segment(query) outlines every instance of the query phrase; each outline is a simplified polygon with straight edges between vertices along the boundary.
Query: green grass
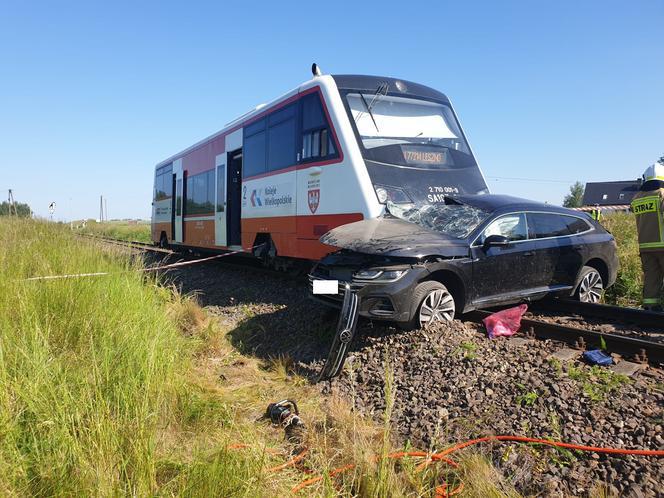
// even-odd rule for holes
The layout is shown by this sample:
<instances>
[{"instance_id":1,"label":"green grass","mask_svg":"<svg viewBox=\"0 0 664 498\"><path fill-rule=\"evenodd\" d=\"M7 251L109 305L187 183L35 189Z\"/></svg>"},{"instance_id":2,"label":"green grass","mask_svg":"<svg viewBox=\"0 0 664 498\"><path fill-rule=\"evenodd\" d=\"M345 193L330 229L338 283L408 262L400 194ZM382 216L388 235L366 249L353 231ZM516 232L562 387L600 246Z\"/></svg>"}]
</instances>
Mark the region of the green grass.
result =
<instances>
[{"instance_id":1,"label":"green grass","mask_svg":"<svg viewBox=\"0 0 664 498\"><path fill-rule=\"evenodd\" d=\"M582 391L591 401L598 402L603 400L609 395L624 385L630 382L629 377L614 372L604 367L596 365L589 367L583 365L577 366L573 365L569 365L566 374L580 385Z\"/></svg>"},{"instance_id":2,"label":"green grass","mask_svg":"<svg viewBox=\"0 0 664 498\"><path fill-rule=\"evenodd\" d=\"M241 438L243 427L234 427L234 407L219 398L194 369L196 355L209 345L210 325L201 326L202 312L192 301L160 286L144 274L135 272L126 252L75 238L68 229L56 224L0 218L0 462L0 496L94 496L205 495L230 496L249 492L261 474L264 456L250 452L229 454L225 449L231 433ZM108 270L113 275L46 281L24 281L28 277ZM284 492L285 485L271 484L265 488Z\"/></svg>"},{"instance_id":3,"label":"green grass","mask_svg":"<svg viewBox=\"0 0 664 498\"><path fill-rule=\"evenodd\" d=\"M612 233L616 239L620 264L620 268L615 284L606 291L604 298L607 303L628 306L639 306L641 302L642 284L642 274L635 220L632 213L615 213L604 217L602 223L606 229Z\"/></svg>"},{"instance_id":4,"label":"green grass","mask_svg":"<svg viewBox=\"0 0 664 498\"><path fill-rule=\"evenodd\" d=\"M156 428L167 420L182 383L182 373L186 366L184 341L164 311L170 296L145 285L141 274L129 272L130 264L125 256L80 243L59 226L31 221L0 220L0 356L0 420L2 436L0 440L0 473L5 493L18 495L149 494L156 488ZM93 271L116 272L114 276L46 281L22 281L26 277Z\"/></svg>"},{"instance_id":5,"label":"green grass","mask_svg":"<svg viewBox=\"0 0 664 498\"><path fill-rule=\"evenodd\" d=\"M125 221L112 221L100 223L93 221L87 221L84 228L77 229L78 232L91 235L108 237L128 241L135 241L148 243L151 242L151 224L146 222L132 223Z\"/></svg>"}]
</instances>

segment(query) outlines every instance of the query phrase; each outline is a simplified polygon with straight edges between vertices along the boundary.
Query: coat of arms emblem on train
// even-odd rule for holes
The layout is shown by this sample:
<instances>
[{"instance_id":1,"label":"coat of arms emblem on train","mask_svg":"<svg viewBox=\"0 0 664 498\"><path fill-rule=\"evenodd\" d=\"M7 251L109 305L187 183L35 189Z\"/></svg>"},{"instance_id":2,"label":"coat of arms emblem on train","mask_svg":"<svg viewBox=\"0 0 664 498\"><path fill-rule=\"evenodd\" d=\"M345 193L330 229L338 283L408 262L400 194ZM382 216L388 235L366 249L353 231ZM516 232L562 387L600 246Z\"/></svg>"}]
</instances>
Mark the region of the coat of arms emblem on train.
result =
<instances>
[{"instance_id":1,"label":"coat of arms emblem on train","mask_svg":"<svg viewBox=\"0 0 664 498\"><path fill-rule=\"evenodd\" d=\"M316 212L319 205L320 197L320 189L312 189L308 191L308 205L313 215Z\"/></svg>"}]
</instances>

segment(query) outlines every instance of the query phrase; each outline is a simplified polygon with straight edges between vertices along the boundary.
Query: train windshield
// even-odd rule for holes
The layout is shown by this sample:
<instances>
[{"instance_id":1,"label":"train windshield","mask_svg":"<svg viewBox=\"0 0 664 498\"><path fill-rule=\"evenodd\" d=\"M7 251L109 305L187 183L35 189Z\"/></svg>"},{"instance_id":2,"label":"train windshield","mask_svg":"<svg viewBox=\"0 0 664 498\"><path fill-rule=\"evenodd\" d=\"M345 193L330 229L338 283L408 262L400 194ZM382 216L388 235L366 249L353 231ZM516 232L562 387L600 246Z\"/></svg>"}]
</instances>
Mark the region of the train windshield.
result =
<instances>
[{"instance_id":1,"label":"train windshield","mask_svg":"<svg viewBox=\"0 0 664 498\"><path fill-rule=\"evenodd\" d=\"M448 106L437 102L413 98L366 92L348 92L346 97L351 115L365 149L372 149L385 146L407 144L439 146L469 154L469 150L452 111Z\"/></svg>"}]
</instances>

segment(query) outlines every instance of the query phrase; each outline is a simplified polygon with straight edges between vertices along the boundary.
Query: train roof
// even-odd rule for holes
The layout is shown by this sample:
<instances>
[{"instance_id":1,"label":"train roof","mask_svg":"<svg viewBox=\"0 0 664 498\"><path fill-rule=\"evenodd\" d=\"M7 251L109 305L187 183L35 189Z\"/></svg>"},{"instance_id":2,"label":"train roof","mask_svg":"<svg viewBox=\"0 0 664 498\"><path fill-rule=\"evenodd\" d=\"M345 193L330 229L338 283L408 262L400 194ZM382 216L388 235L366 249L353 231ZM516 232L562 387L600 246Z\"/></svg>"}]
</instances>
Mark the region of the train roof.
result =
<instances>
[{"instance_id":1,"label":"train roof","mask_svg":"<svg viewBox=\"0 0 664 498\"><path fill-rule=\"evenodd\" d=\"M246 113L230 121L220 130L156 164L155 169L167 164L207 143L217 137L235 128L244 121L277 103L302 91L303 87L309 86L312 82L322 78L332 78L339 90L356 90L374 92L383 84L387 84L389 93L396 93L435 100L449 105L449 100L443 93L426 86L406 80L388 77L363 75L323 75L304 82L293 89L265 104L260 104Z\"/></svg>"},{"instance_id":2,"label":"train roof","mask_svg":"<svg viewBox=\"0 0 664 498\"><path fill-rule=\"evenodd\" d=\"M389 93L401 93L429 99L433 99L449 104L449 100L446 95L432 88L406 80L396 78L379 76L357 75L341 74L343 75L331 75L340 90L360 90L370 92L374 92L383 84L387 84Z\"/></svg>"}]
</instances>

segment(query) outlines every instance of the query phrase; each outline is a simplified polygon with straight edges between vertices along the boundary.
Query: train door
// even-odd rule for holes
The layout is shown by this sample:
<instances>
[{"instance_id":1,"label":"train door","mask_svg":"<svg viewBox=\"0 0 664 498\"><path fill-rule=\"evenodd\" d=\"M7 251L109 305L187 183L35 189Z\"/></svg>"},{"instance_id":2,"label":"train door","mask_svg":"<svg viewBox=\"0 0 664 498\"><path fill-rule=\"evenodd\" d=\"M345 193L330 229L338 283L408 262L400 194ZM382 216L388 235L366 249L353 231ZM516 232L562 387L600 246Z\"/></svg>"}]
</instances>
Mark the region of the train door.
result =
<instances>
[{"instance_id":1,"label":"train door","mask_svg":"<svg viewBox=\"0 0 664 498\"><path fill-rule=\"evenodd\" d=\"M173 163L173 173L175 180L174 210L173 225L174 242L179 243L183 243L183 215L184 208L183 204L184 200L184 176L182 166L182 160L180 159Z\"/></svg>"},{"instance_id":2,"label":"train door","mask_svg":"<svg viewBox=\"0 0 664 498\"><path fill-rule=\"evenodd\" d=\"M228 246L241 245L241 214L242 192L242 149L228 153L228 163L227 182L228 188L227 197L228 201L227 206L227 222Z\"/></svg>"},{"instance_id":3,"label":"train door","mask_svg":"<svg viewBox=\"0 0 664 498\"><path fill-rule=\"evenodd\" d=\"M216 197L215 220L215 245L220 246L227 246L227 222L226 207L227 203L226 198L226 184L227 180L226 167L226 154L222 154L216 157Z\"/></svg>"}]
</instances>

